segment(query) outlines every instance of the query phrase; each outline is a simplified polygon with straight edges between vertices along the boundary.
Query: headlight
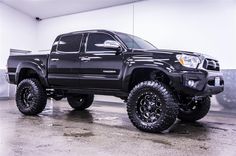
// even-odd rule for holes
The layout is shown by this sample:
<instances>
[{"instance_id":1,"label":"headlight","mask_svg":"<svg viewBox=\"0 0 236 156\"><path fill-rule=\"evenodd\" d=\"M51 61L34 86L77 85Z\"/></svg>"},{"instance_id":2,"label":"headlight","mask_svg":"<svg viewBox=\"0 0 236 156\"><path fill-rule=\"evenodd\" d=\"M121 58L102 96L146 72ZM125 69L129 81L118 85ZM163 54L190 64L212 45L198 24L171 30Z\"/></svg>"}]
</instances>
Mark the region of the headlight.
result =
<instances>
[{"instance_id":1,"label":"headlight","mask_svg":"<svg viewBox=\"0 0 236 156\"><path fill-rule=\"evenodd\" d=\"M198 64L201 62L199 58L200 57L194 56L183 54L179 54L177 55L176 56L176 57L180 64L186 67L191 68L197 68Z\"/></svg>"}]
</instances>

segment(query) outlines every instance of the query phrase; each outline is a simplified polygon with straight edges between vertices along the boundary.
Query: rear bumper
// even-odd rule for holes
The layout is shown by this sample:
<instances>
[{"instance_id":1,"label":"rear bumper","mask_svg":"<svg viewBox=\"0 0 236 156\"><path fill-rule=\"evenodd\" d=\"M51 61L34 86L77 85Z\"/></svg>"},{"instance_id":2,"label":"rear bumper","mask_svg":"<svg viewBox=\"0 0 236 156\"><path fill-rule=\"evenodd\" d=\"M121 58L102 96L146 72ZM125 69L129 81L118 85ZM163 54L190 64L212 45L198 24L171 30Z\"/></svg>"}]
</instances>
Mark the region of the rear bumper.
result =
<instances>
[{"instance_id":1,"label":"rear bumper","mask_svg":"<svg viewBox=\"0 0 236 156\"><path fill-rule=\"evenodd\" d=\"M179 92L181 92L188 95L197 96L206 96L218 94L218 93L223 92L224 88L224 83L223 74L220 72L211 72L203 70L199 70L197 71L184 71L180 73L173 73L170 75L170 79L171 79L173 83L173 87ZM194 82L193 84L189 83L189 81ZM216 84L216 78L218 82Z\"/></svg>"},{"instance_id":2,"label":"rear bumper","mask_svg":"<svg viewBox=\"0 0 236 156\"><path fill-rule=\"evenodd\" d=\"M10 81L8 73L5 73L5 78L8 83L10 83Z\"/></svg>"},{"instance_id":3,"label":"rear bumper","mask_svg":"<svg viewBox=\"0 0 236 156\"><path fill-rule=\"evenodd\" d=\"M13 73L7 72L9 73L5 73L5 78L7 82L11 84L15 84L15 73Z\"/></svg>"}]
</instances>

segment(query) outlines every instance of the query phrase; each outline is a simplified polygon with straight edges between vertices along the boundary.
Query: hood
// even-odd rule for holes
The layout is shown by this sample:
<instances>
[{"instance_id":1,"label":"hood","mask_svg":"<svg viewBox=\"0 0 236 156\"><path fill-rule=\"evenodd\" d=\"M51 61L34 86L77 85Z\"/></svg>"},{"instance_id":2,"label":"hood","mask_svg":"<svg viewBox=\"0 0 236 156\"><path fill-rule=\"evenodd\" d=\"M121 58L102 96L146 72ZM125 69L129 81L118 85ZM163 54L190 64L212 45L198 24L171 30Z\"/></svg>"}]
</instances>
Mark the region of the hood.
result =
<instances>
[{"instance_id":1,"label":"hood","mask_svg":"<svg viewBox=\"0 0 236 156\"><path fill-rule=\"evenodd\" d=\"M134 52L146 52L156 54L156 56L160 57L161 56L157 54L170 55L172 55L173 56L177 54L183 54L197 56L201 59L199 60L203 60L207 58L207 59L211 59L217 61L218 61L217 59L211 56L204 54L196 52L185 51L181 50L177 50L161 49L147 50L139 49L135 49Z\"/></svg>"},{"instance_id":2,"label":"hood","mask_svg":"<svg viewBox=\"0 0 236 156\"><path fill-rule=\"evenodd\" d=\"M213 57L208 55L196 52L185 51L181 50L175 50L161 49L158 49L154 50L147 50L147 52L159 53L174 54L181 54L192 55L200 57L201 59L205 59L206 58L215 60L217 59Z\"/></svg>"},{"instance_id":3,"label":"hood","mask_svg":"<svg viewBox=\"0 0 236 156\"><path fill-rule=\"evenodd\" d=\"M175 50L161 49L158 49L154 50L147 50L147 52L160 53L175 54L184 54L191 55L200 56L203 54L199 53L186 51L180 50Z\"/></svg>"}]
</instances>

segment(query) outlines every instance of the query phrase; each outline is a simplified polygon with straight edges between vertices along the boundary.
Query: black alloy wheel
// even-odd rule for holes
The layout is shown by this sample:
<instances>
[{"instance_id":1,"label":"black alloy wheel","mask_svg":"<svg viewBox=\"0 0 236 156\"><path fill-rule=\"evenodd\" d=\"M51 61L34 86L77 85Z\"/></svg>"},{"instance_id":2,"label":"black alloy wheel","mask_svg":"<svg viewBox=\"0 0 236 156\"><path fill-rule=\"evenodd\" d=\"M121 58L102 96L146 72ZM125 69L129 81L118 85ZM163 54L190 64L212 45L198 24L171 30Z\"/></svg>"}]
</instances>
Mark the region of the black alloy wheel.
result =
<instances>
[{"instance_id":1,"label":"black alloy wheel","mask_svg":"<svg viewBox=\"0 0 236 156\"><path fill-rule=\"evenodd\" d=\"M179 111L178 118L183 121L190 122L194 122L201 119L206 116L210 109L211 102L210 97L206 96L208 97L204 97L200 100L192 100L190 101L186 104L181 104L179 108Z\"/></svg>"},{"instance_id":2,"label":"black alloy wheel","mask_svg":"<svg viewBox=\"0 0 236 156\"><path fill-rule=\"evenodd\" d=\"M150 91L143 94L138 98L138 102L136 110L139 118L144 122L151 123L156 122L160 116L162 112L162 103L160 97L159 97L153 92Z\"/></svg>"},{"instance_id":3,"label":"black alloy wheel","mask_svg":"<svg viewBox=\"0 0 236 156\"><path fill-rule=\"evenodd\" d=\"M168 87L160 82L156 81L146 81L140 83L134 87L132 91L130 92L127 103L127 109L128 115L130 119L134 126L143 131L155 133L156 132L161 132L169 128L175 121L177 117L178 113L178 103L174 95Z\"/></svg>"}]
</instances>

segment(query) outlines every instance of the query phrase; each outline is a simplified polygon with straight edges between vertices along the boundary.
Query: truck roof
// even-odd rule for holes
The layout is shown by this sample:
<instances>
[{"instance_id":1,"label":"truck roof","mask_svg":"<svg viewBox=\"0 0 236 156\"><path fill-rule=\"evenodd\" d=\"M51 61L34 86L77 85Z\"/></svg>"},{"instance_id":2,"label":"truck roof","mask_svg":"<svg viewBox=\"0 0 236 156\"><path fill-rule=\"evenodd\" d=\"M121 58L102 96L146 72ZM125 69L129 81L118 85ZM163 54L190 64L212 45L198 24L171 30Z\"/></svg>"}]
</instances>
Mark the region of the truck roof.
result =
<instances>
[{"instance_id":1,"label":"truck roof","mask_svg":"<svg viewBox=\"0 0 236 156\"><path fill-rule=\"evenodd\" d=\"M83 33L96 32L105 32L110 34L114 34L116 32L114 31L102 29L92 29L90 30L84 30L71 32L67 33L61 34L58 36L67 35L71 35L69 34L73 35L71 34Z\"/></svg>"}]
</instances>

